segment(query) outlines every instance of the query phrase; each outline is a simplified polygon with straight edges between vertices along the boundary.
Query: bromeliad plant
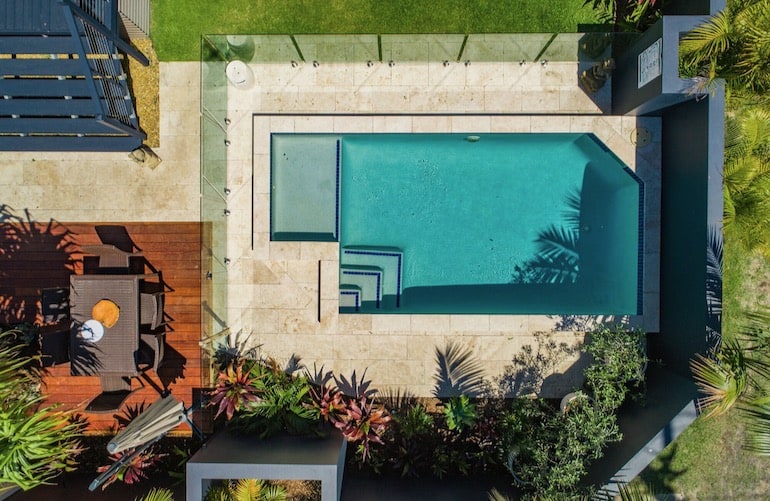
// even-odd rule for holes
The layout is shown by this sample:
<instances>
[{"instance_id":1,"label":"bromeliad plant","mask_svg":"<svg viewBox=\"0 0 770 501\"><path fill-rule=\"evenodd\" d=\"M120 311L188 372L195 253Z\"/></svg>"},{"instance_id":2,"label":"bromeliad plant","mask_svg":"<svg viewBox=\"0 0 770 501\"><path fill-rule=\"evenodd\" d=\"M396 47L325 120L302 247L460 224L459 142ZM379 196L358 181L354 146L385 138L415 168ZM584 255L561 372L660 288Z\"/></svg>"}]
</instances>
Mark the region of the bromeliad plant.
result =
<instances>
[{"instance_id":1,"label":"bromeliad plant","mask_svg":"<svg viewBox=\"0 0 770 501\"><path fill-rule=\"evenodd\" d=\"M244 370L245 359L234 359L229 362L217 378L217 385L210 395L209 405L217 407L215 418L224 412L228 420L232 419L236 412L246 408L251 404L259 401L257 394L259 390L255 384L257 378L248 367Z\"/></svg>"},{"instance_id":2,"label":"bromeliad plant","mask_svg":"<svg viewBox=\"0 0 770 501\"><path fill-rule=\"evenodd\" d=\"M371 382L362 377L359 382L355 371L349 381L345 376L335 377L331 371L317 370L312 375L294 356L284 369L272 358L251 358L234 355L220 371L216 388L210 392L209 405L217 408L216 418L224 414L230 428L237 432L256 435L264 439L283 431L297 435L324 435L323 423L328 423L340 430L348 441L358 444L358 451L363 462L368 460L371 444L382 444L381 438L391 418L376 400L376 390L370 388Z\"/></svg>"},{"instance_id":3,"label":"bromeliad plant","mask_svg":"<svg viewBox=\"0 0 770 501\"><path fill-rule=\"evenodd\" d=\"M365 379L365 370L359 382L355 370L349 380L343 376L337 377L330 371L324 372L323 366L312 374L307 373L313 384L310 392L313 402L323 420L338 428L348 441L357 444L357 451L363 463L368 460L372 444L383 444L382 436L388 427L391 418L384 407L376 401L377 390L370 389L371 381Z\"/></svg>"},{"instance_id":4,"label":"bromeliad plant","mask_svg":"<svg viewBox=\"0 0 770 501\"><path fill-rule=\"evenodd\" d=\"M131 485L147 478L148 471L158 464L158 462L167 454L159 454L154 451L153 446L132 457L128 462L117 470L102 486L102 490L116 481L121 481L127 485ZM110 456L111 461L114 463L121 460L123 457L132 455L136 449L130 449ZM97 473L102 473L108 470L112 465L105 465L97 468Z\"/></svg>"}]
</instances>

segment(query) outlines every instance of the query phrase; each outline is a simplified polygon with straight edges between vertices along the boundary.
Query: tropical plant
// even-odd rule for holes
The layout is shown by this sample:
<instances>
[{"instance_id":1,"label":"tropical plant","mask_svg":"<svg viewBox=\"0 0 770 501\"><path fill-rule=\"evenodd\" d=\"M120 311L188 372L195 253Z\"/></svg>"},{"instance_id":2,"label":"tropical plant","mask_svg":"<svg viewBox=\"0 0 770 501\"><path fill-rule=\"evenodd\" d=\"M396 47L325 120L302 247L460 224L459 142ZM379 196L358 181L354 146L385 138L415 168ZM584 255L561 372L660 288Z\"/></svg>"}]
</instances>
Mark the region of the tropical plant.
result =
<instances>
[{"instance_id":1,"label":"tropical plant","mask_svg":"<svg viewBox=\"0 0 770 501\"><path fill-rule=\"evenodd\" d=\"M264 362L252 364L250 374L259 397L244 405L230 425L233 429L246 433L255 434L261 438L267 438L283 431L296 435L310 434L318 430L319 410L312 405L309 383L304 376L294 376L285 372L271 359Z\"/></svg>"},{"instance_id":2,"label":"tropical plant","mask_svg":"<svg viewBox=\"0 0 770 501\"><path fill-rule=\"evenodd\" d=\"M56 410L54 406L48 407L40 406L43 398L39 391L42 383L42 375L39 369L39 358L22 355L23 347L16 341L19 332L5 331L0 333L0 487L0 493L12 486L27 490L43 484L48 484L63 471L73 471L76 466L75 458L82 451L79 440L87 423L81 419L74 418L72 414Z\"/></svg>"},{"instance_id":3,"label":"tropical plant","mask_svg":"<svg viewBox=\"0 0 770 501\"><path fill-rule=\"evenodd\" d=\"M287 497L286 489L277 484L259 479L240 479L214 483L205 494L204 501L285 501Z\"/></svg>"},{"instance_id":4,"label":"tropical plant","mask_svg":"<svg viewBox=\"0 0 770 501\"><path fill-rule=\"evenodd\" d=\"M359 379L354 370L349 380L344 375L336 376L330 371L324 372L323 366L312 374L307 373L313 383L310 392L314 406L319 412L323 420L330 423L342 432L343 436L350 442L357 443L357 451L360 455L362 462L366 462L370 456L371 444L383 444L381 437L388 427L391 417L385 408L376 401L377 390L371 388L371 381L366 379L366 370Z\"/></svg>"},{"instance_id":5,"label":"tropical plant","mask_svg":"<svg viewBox=\"0 0 770 501\"><path fill-rule=\"evenodd\" d=\"M582 492L579 486L591 462L602 456L604 447L610 443L619 441L621 437L614 414L588 401L566 413L557 412L546 403L540 400L519 399L516 406L505 416L506 430L504 435L508 446L508 467L516 484L528 492L533 492L545 499L568 499Z\"/></svg>"},{"instance_id":6,"label":"tropical plant","mask_svg":"<svg viewBox=\"0 0 770 501\"><path fill-rule=\"evenodd\" d=\"M257 378L253 376L249 367L244 368L247 360L242 359L230 361L224 370L219 373L217 386L210 393L208 405L217 407L215 418L224 412L227 419L231 420L236 412L246 408L250 405L259 401L259 389L255 383ZM257 365L250 362L249 366Z\"/></svg>"},{"instance_id":7,"label":"tropical plant","mask_svg":"<svg viewBox=\"0 0 770 501\"><path fill-rule=\"evenodd\" d=\"M135 501L174 501L172 491L168 489L164 488L152 488L147 494L140 498L135 498Z\"/></svg>"},{"instance_id":8,"label":"tropical plant","mask_svg":"<svg viewBox=\"0 0 770 501\"><path fill-rule=\"evenodd\" d=\"M154 447L150 447L135 454L136 449L130 449L111 455L110 458L113 464L119 461L127 461L123 465L114 472L102 485L102 490L117 481L121 481L127 485L131 485L147 478L148 471L157 465L166 454L159 454L155 452ZM101 473L105 472L111 468L112 464L98 467L96 472Z\"/></svg>"},{"instance_id":9,"label":"tropical plant","mask_svg":"<svg viewBox=\"0 0 770 501\"><path fill-rule=\"evenodd\" d=\"M748 251L758 250L766 255L770 255L770 178L770 113L762 109L756 107L749 109L738 109L726 118L725 141L724 194L724 225L726 233Z\"/></svg>"},{"instance_id":10,"label":"tropical plant","mask_svg":"<svg viewBox=\"0 0 770 501\"><path fill-rule=\"evenodd\" d=\"M770 395L768 389L770 382L770 363L767 358L770 347L770 309L764 309L746 314L738 335L731 339L725 340L716 352L710 353L708 357L697 355L690 363L696 384L703 395L698 401L709 417L720 415L733 408L737 408L739 417L745 421L747 433L744 446L747 450L761 455L770 456Z\"/></svg>"},{"instance_id":11,"label":"tropical plant","mask_svg":"<svg viewBox=\"0 0 770 501\"><path fill-rule=\"evenodd\" d=\"M350 400L345 408L345 411L334 424L343 434L349 442L357 443L357 451L361 455L362 461L366 462L372 443L383 444L381 436L387 428L391 418L383 407L363 396L358 399Z\"/></svg>"},{"instance_id":12,"label":"tropical plant","mask_svg":"<svg viewBox=\"0 0 770 501\"><path fill-rule=\"evenodd\" d=\"M475 405L470 400L467 395L461 395L458 397L452 397L444 404L443 413L449 430L461 432L475 426L478 418Z\"/></svg>"},{"instance_id":13,"label":"tropical plant","mask_svg":"<svg viewBox=\"0 0 770 501\"><path fill-rule=\"evenodd\" d=\"M641 331L601 326L589 334L589 340L583 349L594 357L595 362L585 369L586 385L592 392L592 396L597 405L611 412L623 403L632 387L641 387L644 382L644 373L647 363L645 334Z\"/></svg>"},{"instance_id":14,"label":"tropical plant","mask_svg":"<svg viewBox=\"0 0 770 501\"><path fill-rule=\"evenodd\" d=\"M640 32L645 30L660 18L661 14L661 3L656 0L584 0L584 5L589 6L598 11L601 21L613 23L614 27L613 31L625 31Z\"/></svg>"},{"instance_id":15,"label":"tropical plant","mask_svg":"<svg viewBox=\"0 0 770 501\"><path fill-rule=\"evenodd\" d=\"M716 79L725 78L729 89L738 92L748 92L758 97L770 90L770 72L766 64L770 50L770 3L766 0L733 0L728 3L726 8L686 34L680 42L680 72L686 77L694 77L700 80L700 87L705 88L711 87Z\"/></svg>"}]
</instances>

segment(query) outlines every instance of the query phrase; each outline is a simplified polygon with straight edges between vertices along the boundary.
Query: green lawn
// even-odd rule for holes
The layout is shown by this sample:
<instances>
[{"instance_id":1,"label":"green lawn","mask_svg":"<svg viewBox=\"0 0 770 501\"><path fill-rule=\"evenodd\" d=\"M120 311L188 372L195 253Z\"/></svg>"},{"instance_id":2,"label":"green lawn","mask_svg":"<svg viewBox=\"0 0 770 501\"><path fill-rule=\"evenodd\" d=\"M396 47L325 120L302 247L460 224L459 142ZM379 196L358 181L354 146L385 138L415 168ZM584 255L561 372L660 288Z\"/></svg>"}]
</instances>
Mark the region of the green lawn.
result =
<instances>
[{"instance_id":1,"label":"green lawn","mask_svg":"<svg viewBox=\"0 0 770 501\"><path fill-rule=\"evenodd\" d=\"M152 20L151 35L160 61L184 61L199 60L201 36L207 34L252 34L385 33L459 33L576 32L580 23L597 23L596 13L584 5L582 0L319 0L151 0Z\"/></svg>"}]
</instances>

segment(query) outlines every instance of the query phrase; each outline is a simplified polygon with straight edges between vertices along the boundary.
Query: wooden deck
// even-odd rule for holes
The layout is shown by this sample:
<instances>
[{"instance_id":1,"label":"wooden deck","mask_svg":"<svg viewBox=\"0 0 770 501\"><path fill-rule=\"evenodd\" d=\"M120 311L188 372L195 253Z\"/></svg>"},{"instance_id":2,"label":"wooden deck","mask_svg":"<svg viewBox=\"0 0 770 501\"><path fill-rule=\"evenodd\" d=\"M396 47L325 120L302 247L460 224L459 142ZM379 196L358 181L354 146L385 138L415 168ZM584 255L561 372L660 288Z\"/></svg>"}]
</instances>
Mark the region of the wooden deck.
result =
<instances>
[{"instance_id":1,"label":"wooden deck","mask_svg":"<svg viewBox=\"0 0 770 501\"><path fill-rule=\"evenodd\" d=\"M126 405L150 403L158 398L158 391L167 388L188 407L192 404L194 391L201 386L201 356L199 344L201 329L201 223L122 223L133 241L143 252L149 266L160 271L166 285L165 310L167 316L165 361L156 374L152 369L141 378L132 378L132 388L139 388L126 400ZM43 322L40 307L41 288L69 287L69 275L84 272L80 246L100 243L94 224L74 223L44 224L18 220L15 224L2 223L0 262L0 322L7 323L26 321ZM98 378L94 376L71 376L69 362L49 368L44 391L48 402L62 404L63 408L84 410L86 404L101 391ZM90 423L89 430L95 432L108 430L116 424L113 414L83 413Z\"/></svg>"}]
</instances>

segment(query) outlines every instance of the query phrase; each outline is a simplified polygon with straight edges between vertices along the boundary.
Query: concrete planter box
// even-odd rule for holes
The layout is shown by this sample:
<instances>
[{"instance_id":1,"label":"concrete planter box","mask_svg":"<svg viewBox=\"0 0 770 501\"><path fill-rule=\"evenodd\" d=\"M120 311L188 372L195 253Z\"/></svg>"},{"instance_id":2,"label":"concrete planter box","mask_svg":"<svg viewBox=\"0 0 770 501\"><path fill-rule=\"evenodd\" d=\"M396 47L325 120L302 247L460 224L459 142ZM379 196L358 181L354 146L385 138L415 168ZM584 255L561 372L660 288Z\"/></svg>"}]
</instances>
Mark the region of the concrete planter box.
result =
<instances>
[{"instance_id":1,"label":"concrete planter box","mask_svg":"<svg viewBox=\"0 0 770 501\"><path fill-rule=\"evenodd\" d=\"M202 499L212 480L250 478L269 480L321 480L322 501L334 501L340 498L347 442L337 430L332 430L328 436L323 438L300 436L280 435L264 440L253 437L233 435L225 430L215 435L186 464L186 499Z\"/></svg>"}]
</instances>

